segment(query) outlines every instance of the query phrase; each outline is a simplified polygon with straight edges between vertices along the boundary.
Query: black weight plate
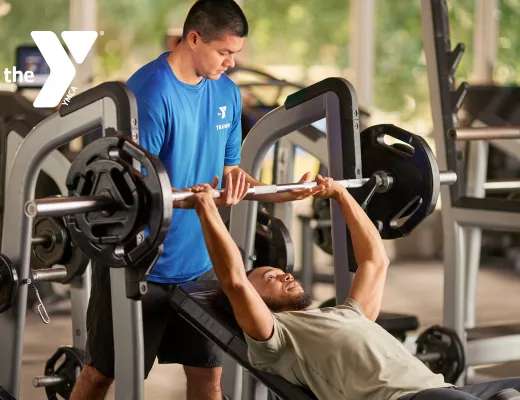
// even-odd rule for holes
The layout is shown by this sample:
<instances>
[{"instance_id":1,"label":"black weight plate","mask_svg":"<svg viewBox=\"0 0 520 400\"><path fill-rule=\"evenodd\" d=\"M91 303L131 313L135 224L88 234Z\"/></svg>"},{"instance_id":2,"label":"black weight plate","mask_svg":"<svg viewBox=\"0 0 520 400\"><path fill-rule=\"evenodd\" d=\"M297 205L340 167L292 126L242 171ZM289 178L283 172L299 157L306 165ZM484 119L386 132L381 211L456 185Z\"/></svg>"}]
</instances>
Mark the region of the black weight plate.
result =
<instances>
[{"instance_id":1,"label":"black weight plate","mask_svg":"<svg viewBox=\"0 0 520 400\"><path fill-rule=\"evenodd\" d=\"M109 212L84 213L67 217L67 225L73 241L90 259L98 264L113 267L124 267L135 264L163 242L169 227L172 214L171 186L167 173L159 159L127 139L120 137L105 137L97 140L83 149L72 164L67 179L67 186L71 196L90 194L103 194L112 197L117 205ZM135 161L140 162L145 174L133 167ZM121 221L124 226L117 226Z\"/></svg>"},{"instance_id":2,"label":"black weight plate","mask_svg":"<svg viewBox=\"0 0 520 400\"><path fill-rule=\"evenodd\" d=\"M367 177L378 171L385 171L392 174L394 178L394 184L388 192L375 195L369 203L366 211L371 220L381 222L381 238L386 239L393 239L407 236L429 215L434 211L440 192L440 182L438 166L432 151L422 138L393 125L377 125L368 128L361 133L361 140L363 176ZM385 144L384 139L385 135L403 142L396 145Z\"/></svg>"},{"instance_id":3,"label":"black weight plate","mask_svg":"<svg viewBox=\"0 0 520 400\"><path fill-rule=\"evenodd\" d=\"M426 364L433 372L442 374L447 382L454 384L465 368L465 355L463 346L461 340L455 332L447 328L436 325L429 328L420 335L416 341L418 354L439 353L443 356L437 361L427 362Z\"/></svg>"},{"instance_id":4,"label":"black weight plate","mask_svg":"<svg viewBox=\"0 0 520 400\"><path fill-rule=\"evenodd\" d=\"M139 196L134 182L126 165L120 163L116 160L109 160L97 159L87 165L79 179L76 189L76 193L81 196L96 195L109 195L118 205L111 211L100 211L78 214L76 220L78 227L91 242L99 244L115 244L123 242L132 232L138 218L139 208Z\"/></svg>"},{"instance_id":5,"label":"black weight plate","mask_svg":"<svg viewBox=\"0 0 520 400\"><path fill-rule=\"evenodd\" d=\"M333 255L332 230L331 226L326 227L319 227L313 230L313 235L314 243L319 246L322 250L328 254ZM331 220L330 199L326 198L313 198L312 202L313 218L320 220Z\"/></svg>"},{"instance_id":6,"label":"black weight plate","mask_svg":"<svg viewBox=\"0 0 520 400\"><path fill-rule=\"evenodd\" d=\"M59 348L47 362L45 366L45 376L58 376L64 378L64 383L45 388L48 399L53 400L58 400L58 395L65 399L69 399L72 390L80 373L84 366L83 361L84 357L84 353L82 350L69 346L64 346Z\"/></svg>"},{"instance_id":7,"label":"black weight plate","mask_svg":"<svg viewBox=\"0 0 520 400\"><path fill-rule=\"evenodd\" d=\"M43 244L37 244L33 245L33 253L38 263L44 268L52 267L56 264L60 264L67 250L67 246L70 245L68 233L61 219L53 217L36 218L33 225L33 237L37 238L45 236L49 238L49 241Z\"/></svg>"},{"instance_id":8,"label":"black weight plate","mask_svg":"<svg viewBox=\"0 0 520 400\"><path fill-rule=\"evenodd\" d=\"M68 275L60 283L67 284L77 278L80 278L85 272L90 260L80 248L71 243L66 253L62 264L66 269Z\"/></svg>"},{"instance_id":9,"label":"black weight plate","mask_svg":"<svg viewBox=\"0 0 520 400\"><path fill-rule=\"evenodd\" d=\"M17 283L13 266L10 260L4 255L0 253L0 313L4 312L10 308L14 300L14 296L16 291Z\"/></svg>"}]
</instances>

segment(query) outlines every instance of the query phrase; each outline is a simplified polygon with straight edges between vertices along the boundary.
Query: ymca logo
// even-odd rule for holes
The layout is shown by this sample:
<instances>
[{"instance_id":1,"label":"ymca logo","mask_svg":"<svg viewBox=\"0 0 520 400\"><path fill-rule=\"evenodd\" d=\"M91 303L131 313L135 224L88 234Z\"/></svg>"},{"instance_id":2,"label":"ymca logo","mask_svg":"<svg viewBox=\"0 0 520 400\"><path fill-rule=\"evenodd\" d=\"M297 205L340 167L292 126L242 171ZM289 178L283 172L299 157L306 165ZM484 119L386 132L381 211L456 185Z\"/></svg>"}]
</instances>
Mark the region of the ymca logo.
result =
<instances>
[{"instance_id":1,"label":"ymca logo","mask_svg":"<svg viewBox=\"0 0 520 400\"><path fill-rule=\"evenodd\" d=\"M222 117L220 118L224 119L226 116L226 112L227 106L222 106L218 108L220 109L218 110L222 111L217 114L218 115Z\"/></svg>"},{"instance_id":2,"label":"ymca logo","mask_svg":"<svg viewBox=\"0 0 520 400\"><path fill-rule=\"evenodd\" d=\"M51 108L57 106L66 92L76 74L76 70L72 62L55 33L48 31L32 31L31 35L35 43L49 67L50 73L48 78L34 102L34 107L39 108ZM98 35L97 31L64 31L61 35L71 54L75 61L79 64L83 63L88 53L91 49ZM66 99L70 99L73 95L69 95Z\"/></svg>"}]
</instances>

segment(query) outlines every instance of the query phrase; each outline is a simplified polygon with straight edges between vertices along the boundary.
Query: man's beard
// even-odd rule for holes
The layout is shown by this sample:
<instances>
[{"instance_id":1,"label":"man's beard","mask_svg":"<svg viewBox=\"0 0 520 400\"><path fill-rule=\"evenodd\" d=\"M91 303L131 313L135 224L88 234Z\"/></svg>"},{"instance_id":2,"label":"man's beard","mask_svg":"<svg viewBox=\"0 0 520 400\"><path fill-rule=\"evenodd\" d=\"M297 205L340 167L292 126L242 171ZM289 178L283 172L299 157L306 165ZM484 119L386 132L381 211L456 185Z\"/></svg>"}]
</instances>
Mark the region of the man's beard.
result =
<instances>
[{"instance_id":1,"label":"man's beard","mask_svg":"<svg viewBox=\"0 0 520 400\"><path fill-rule=\"evenodd\" d=\"M299 294L298 296L288 296L282 299L278 298L267 297L263 297L264 301L268 307L272 312L293 311L299 311L303 310L311 305L312 299L309 294L304 292Z\"/></svg>"}]
</instances>

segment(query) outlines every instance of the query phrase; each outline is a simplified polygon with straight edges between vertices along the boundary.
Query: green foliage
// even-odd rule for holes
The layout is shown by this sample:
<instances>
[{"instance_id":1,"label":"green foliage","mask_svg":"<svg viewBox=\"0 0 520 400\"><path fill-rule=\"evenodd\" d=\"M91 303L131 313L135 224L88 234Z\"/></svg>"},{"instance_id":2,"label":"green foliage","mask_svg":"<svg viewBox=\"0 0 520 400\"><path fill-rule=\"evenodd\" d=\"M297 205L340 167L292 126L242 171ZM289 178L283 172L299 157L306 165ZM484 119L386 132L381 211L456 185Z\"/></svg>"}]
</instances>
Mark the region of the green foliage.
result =
<instances>
[{"instance_id":1,"label":"green foliage","mask_svg":"<svg viewBox=\"0 0 520 400\"><path fill-rule=\"evenodd\" d=\"M113 74L127 67L128 59L143 63L156 57L160 52L165 51L164 40L168 28L175 27L182 27L184 19L193 0L105 0L99 2L99 30L105 33L99 37L97 44L98 48L98 74L101 78L110 79Z\"/></svg>"},{"instance_id":2,"label":"green foliage","mask_svg":"<svg viewBox=\"0 0 520 400\"><path fill-rule=\"evenodd\" d=\"M329 0L325 2L313 0L244 0L244 9L250 24L250 36L248 40L248 63L254 65L278 64L310 66L317 65L331 65L343 70L349 66L348 54L350 31L350 0ZM375 106L385 112L399 111L402 119L429 118L428 84L422 38L420 4L419 0L377 0L376 8ZM105 33L98 38L96 72L98 80L112 79L119 74L128 75L135 67L151 59L164 49L164 37L168 27L181 27L192 0L98 0L98 30ZM6 39L0 49L0 67L13 65L16 46L31 43L30 30L51 30L58 32L68 29L69 0L32 1L28 0L10 0L12 11L0 21L0 36ZM517 38L517 21L520 14L520 0L499 0L500 36L498 54L498 64L494 77L501 83L520 81L520 42ZM449 7L452 47L461 42L466 43L466 52L457 72L458 82L468 79L472 71L472 47L475 0L449 0Z\"/></svg>"},{"instance_id":3,"label":"green foliage","mask_svg":"<svg viewBox=\"0 0 520 400\"><path fill-rule=\"evenodd\" d=\"M15 55L16 47L23 45L31 45L34 43L30 35L30 31L41 30L52 30L58 32L68 29L69 7L69 0L49 0L41 1L19 0L9 0L11 7L10 13L5 16L0 18L0 35L3 39L2 46L0 46L0 65L1 69L15 65Z\"/></svg>"},{"instance_id":4,"label":"green foliage","mask_svg":"<svg viewBox=\"0 0 520 400\"><path fill-rule=\"evenodd\" d=\"M498 15L500 22L497 57L498 61L494 73L494 79L501 84L511 84L520 85L520 63L518 62L520 55L520 41L518 33L518 19L520 15L520 0L499 0L499 7L500 11Z\"/></svg>"},{"instance_id":5,"label":"green foliage","mask_svg":"<svg viewBox=\"0 0 520 400\"><path fill-rule=\"evenodd\" d=\"M290 0L245 0L244 10L250 25L249 45L252 64L288 64L301 65L308 67L318 64L338 65L342 69L348 65L349 13L349 0L329 0L325 1L307 0L294 1Z\"/></svg>"},{"instance_id":6,"label":"green foliage","mask_svg":"<svg viewBox=\"0 0 520 400\"><path fill-rule=\"evenodd\" d=\"M402 121L418 118L429 118L430 111L427 73L422 34L420 2L415 0L406 1L378 1L376 11L377 16L376 39L375 107L387 112L400 111ZM460 80L467 79L471 71L472 61L471 47L473 26L474 0L457 0L457 2L448 3L450 23L452 49L459 42L466 43L466 52L457 71L456 77Z\"/></svg>"}]
</instances>

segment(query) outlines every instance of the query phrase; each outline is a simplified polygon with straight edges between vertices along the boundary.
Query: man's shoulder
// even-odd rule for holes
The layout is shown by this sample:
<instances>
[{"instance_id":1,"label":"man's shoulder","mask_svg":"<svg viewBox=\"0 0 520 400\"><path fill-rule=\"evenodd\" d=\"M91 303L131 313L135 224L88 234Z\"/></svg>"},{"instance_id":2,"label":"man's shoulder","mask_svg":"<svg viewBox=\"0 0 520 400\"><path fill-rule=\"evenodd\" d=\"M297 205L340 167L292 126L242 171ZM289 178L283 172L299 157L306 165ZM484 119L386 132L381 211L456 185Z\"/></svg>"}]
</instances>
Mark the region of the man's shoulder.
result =
<instances>
[{"instance_id":1,"label":"man's shoulder","mask_svg":"<svg viewBox=\"0 0 520 400\"><path fill-rule=\"evenodd\" d=\"M222 74L220 78L218 80L214 80L210 81L210 85L217 87L221 90L224 89L224 90L228 90L231 92L239 93L239 89L235 82L229 78L229 77L224 74Z\"/></svg>"},{"instance_id":2,"label":"man's shoulder","mask_svg":"<svg viewBox=\"0 0 520 400\"><path fill-rule=\"evenodd\" d=\"M151 61L137 70L128 80L126 84L132 91L136 97L145 99L150 98L158 98L157 94L164 91L164 64L161 59L166 55L162 54L157 58Z\"/></svg>"}]
</instances>

